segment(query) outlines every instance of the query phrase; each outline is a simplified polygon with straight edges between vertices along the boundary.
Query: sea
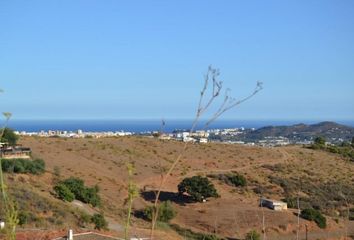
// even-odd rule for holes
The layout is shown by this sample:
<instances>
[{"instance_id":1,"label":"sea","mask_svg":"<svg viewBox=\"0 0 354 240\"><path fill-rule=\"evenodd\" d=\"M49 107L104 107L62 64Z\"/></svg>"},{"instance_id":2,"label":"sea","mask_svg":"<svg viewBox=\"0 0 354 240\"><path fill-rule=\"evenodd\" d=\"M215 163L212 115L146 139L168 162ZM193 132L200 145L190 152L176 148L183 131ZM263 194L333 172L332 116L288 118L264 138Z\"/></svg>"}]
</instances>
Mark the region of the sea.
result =
<instances>
[{"instance_id":1,"label":"sea","mask_svg":"<svg viewBox=\"0 0 354 240\"><path fill-rule=\"evenodd\" d=\"M128 131L136 133L152 131L156 131L171 132L178 129L179 130L183 129L190 130L193 120L187 119L169 119L162 120L160 119L128 119L106 120L56 120L23 120L11 119L8 123L8 127L18 131L35 132L52 130L71 131L75 131L80 130L88 132ZM255 128L257 129L266 126L288 126L301 123L310 124L314 124L322 121L306 120L238 120L231 120L217 120L207 127L205 127L206 120L200 120L195 130L208 129L242 128L240 127L249 128ZM335 122L349 126L354 127L354 120L343 120Z\"/></svg>"}]
</instances>

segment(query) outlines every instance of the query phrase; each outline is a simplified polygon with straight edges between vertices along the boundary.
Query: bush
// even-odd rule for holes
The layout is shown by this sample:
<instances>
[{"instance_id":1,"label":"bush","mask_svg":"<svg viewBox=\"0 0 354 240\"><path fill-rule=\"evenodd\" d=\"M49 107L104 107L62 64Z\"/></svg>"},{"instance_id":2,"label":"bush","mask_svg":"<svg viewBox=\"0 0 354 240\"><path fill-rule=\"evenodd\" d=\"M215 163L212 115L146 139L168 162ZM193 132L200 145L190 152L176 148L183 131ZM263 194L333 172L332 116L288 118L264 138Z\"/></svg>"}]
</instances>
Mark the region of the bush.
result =
<instances>
[{"instance_id":1,"label":"bush","mask_svg":"<svg viewBox=\"0 0 354 240\"><path fill-rule=\"evenodd\" d=\"M217 236L212 234L208 234L193 232L192 230L183 228L175 224L170 224L170 227L174 230L181 236L183 236L183 239L196 240L222 240L224 239Z\"/></svg>"},{"instance_id":2,"label":"bush","mask_svg":"<svg viewBox=\"0 0 354 240\"><path fill-rule=\"evenodd\" d=\"M321 228L326 228L326 219L319 211L314 209L309 208L307 209L302 210L300 216L305 219L312 221L315 221L317 225Z\"/></svg>"},{"instance_id":3,"label":"bush","mask_svg":"<svg viewBox=\"0 0 354 240\"><path fill-rule=\"evenodd\" d=\"M102 214L94 214L91 218L91 222L95 224L95 229L101 230L102 229L106 230L108 226L108 222L107 222Z\"/></svg>"},{"instance_id":4,"label":"bush","mask_svg":"<svg viewBox=\"0 0 354 240\"><path fill-rule=\"evenodd\" d=\"M100 205L101 200L98 194L99 190L98 186L97 186L90 188L85 186L83 180L78 178L71 177L67 179L58 183L56 186L64 185L74 196L74 200L75 199L82 201L82 202L90 204L95 207Z\"/></svg>"},{"instance_id":5,"label":"bush","mask_svg":"<svg viewBox=\"0 0 354 240\"><path fill-rule=\"evenodd\" d=\"M216 179L217 179L227 184L228 185L238 187L242 187L246 186L247 182L246 178L242 175L237 173L230 173L228 174L211 174L206 176L208 177Z\"/></svg>"},{"instance_id":6,"label":"bush","mask_svg":"<svg viewBox=\"0 0 354 240\"><path fill-rule=\"evenodd\" d=\"M29 173L37 175L42 174L45 172L45 162L41 159L36 159L32 161L31 160L21 159L2 159L1 163L2 169L4 172L17 173Z\"/></svg>"},{"instance_id":7,"label":"bush","mask_svg":"<svg viewBox=\"0 0 354 240\"><path fill-rule=\"evenodd\" d=\"M323 137L319 136L318 138L317 136L314 140L314 144L321 146L324 146L326 142L326 139Z\"/></svg>"},{"instance_id":8,"label":"bush","mask_svg":"<svg viewBox=\"0 0 354 240\"><path fill-rule=\"evenodd\" d=\"M54 188L54 190L59 198L65 201L71 202L75 199L75 195L72 192L65 184L62 183L57 185Z\"/></svg>"},{"instance_id":9,"label":"bush","mask_svg":"<svg viewBox=\"0 0 354 240\"><path fill-rule=\"evenodd\" d=\"M246 234L246 236L245 240L259 240L261 239L260 235L257 231L253 230L249 232Z\"/></svg>"},{"instance_id":10,"label":"bush","mask_svg":"<svg viewBox=\"0 0 354 240\"><path fill-rule=\"evenodd\" d=\"M20 213L19 211L18 218L18 224L21 226L25 224L27 224L29 216L29 214L30 213L21 211Z\"/></svg>"},{"instance_id":11,"label":"bush","mask_svg":"<svg viewBox=\"0 0 354 240\"><path fill-rule=\"evenodd\" d=\"M170 201L165 201L159 205L159 208L157 221L164 222L168 222L174 218L176 214L176 212L173 208ZM149 206L145 208L144 213L144 217L149 220L151 221L152 220L152 216L154 212L154 206Z\"/></svg>"},{"instance_id":12,"label":"bush","mask_svg":"<svg viewBox=\"0 0 354 240\"><path fill-rule=\"evenodd\" d=\"M194 176L192 177L183 179L181 183L178 186L178 191L180 194L187 193L196 201L201 201L209 197L219 197L219 196L214 186L208 179L209 178L198 176Z\"/></svg>"},{"instance_id":13,"label":"bush","mask_svg":"<svg viewBox=\"0 0 354 240\"><path fill-rule=\"evenodd\" d=\"M229 180L233 185L237 187L239 186L243 187L246 186L246 179L243 175L237 174L232 174L234 175L229 175L227 176Z\"/></svg>"}]
</instances>

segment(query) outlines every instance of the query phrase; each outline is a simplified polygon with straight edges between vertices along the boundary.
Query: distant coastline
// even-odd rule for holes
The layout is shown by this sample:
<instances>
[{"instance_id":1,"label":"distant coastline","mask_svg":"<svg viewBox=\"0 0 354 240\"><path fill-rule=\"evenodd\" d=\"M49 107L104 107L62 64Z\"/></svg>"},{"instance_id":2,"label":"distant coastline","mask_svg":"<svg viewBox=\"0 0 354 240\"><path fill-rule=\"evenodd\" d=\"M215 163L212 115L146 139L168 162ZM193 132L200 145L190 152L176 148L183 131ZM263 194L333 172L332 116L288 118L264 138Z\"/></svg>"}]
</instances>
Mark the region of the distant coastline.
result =
<instances>
[{"instance_id":1,"label":"distant coastline","mask_svg":"<svg viewBox=\"0 0 354 240\"><path fill-rule=\"evenodd\" d=\"M107 131L128 131L135 132L154 131L158 131L162 128L161 120L157 119L154 120L150 119L142 120L132 119L126 119L122 120L117 120L11 120L8 125L9 127L19 131L37 132L42 130L46 131L51 130L56 130L75 131L79 129L86 131L102 132ZM321 121L311 120L264 120L217 120L207 128L210 129L214 129L218 128L222 129L229 128L260 128L266 126L288 126L299 123L312 124L320 122ZM163 128L163 132L171 132L176 129L190 129L193 120L172 120L166 119ZM346 120L340 121L340 119L337 123L349 126L354 127L354 120ZM202 121L197 127L197 129L203 129L206 121Z\"/></svg>"}]
</instances>

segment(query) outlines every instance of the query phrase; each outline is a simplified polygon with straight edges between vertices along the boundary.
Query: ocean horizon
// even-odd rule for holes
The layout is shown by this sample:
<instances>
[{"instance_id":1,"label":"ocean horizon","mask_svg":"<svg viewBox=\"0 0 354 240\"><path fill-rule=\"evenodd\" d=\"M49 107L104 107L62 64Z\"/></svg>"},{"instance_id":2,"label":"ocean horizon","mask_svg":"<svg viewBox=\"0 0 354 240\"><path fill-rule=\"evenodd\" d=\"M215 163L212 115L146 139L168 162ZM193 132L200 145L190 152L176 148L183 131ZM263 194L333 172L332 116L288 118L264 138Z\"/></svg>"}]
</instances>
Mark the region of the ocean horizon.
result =
<instances>
[{"instance_id":1,"label":"ocean horizon","mask_svg":"<svg viewBox=\"0 0 354 240\"><path fill-rule=\"evenodd\" d=\"M192 124L193 120L189 119L178 120L168 119L164 120L164 127L161 119L138 119L96 120L92 119L88 120L72 120L68 119L66 120L10 120L7 126L13 129L19 131L35 132L53 130L71 131L82 130L88 132L122 131L138 132L157 131L171 132L177 129L190 129ZM267 126L287 126L301 123L308 124L315 124L324 121L318 120L238 120L218 120L214 122L206 128L205 126L206 120L201 120L195 130L205 129L240 128L242 127L247 128L259 128ZM334 122L349 126L354 127L354 120L337 120Z\"/></svg>"}]
</instances>

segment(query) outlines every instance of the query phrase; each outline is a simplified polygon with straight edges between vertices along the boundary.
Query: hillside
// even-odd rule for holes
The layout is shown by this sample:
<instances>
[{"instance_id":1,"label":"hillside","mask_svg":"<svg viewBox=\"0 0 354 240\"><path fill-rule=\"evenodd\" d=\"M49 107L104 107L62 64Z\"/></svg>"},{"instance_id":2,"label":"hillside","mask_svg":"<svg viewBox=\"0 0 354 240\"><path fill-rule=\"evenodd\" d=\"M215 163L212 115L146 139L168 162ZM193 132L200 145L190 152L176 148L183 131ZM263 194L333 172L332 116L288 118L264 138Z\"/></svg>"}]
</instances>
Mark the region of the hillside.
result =
<instances>
[{"instance_id":1,"label":"hillside","mask_svg":"<svg viewBox=\"0 0 354 240\"><path fill-rule=\"evenodd\" d=\"M321 122L319 123L310 125L302 124L298 124L290 126L268 126L260 128L254 131L248 132L244 137L248 139L263 139L266 137L277 137L281 136L286 137L292 140L313 140L317 136L322 136L331 141L336 142L340 142L340 138L343 141L350 141L354 135L354 128L333 122Z\"/></svg>"},{"instance_id":2,"label":"hillside","mask_svg":"<svg viewBox=\"0 0 354 240\"><path fill-rule=\"evenodd\" d=\"M344 234L345 225L350 227L350 231L354 234L353 222L347 225L345 220L346 204L344 197L349 200L349 205L354 206L354 189L353 180L354 165L338 155L319 150L312 150L297 146L274 148L264 148L212 143L203 145L191 144L182 161L173 173L164 187L163 199L171 200L178 215L171 222L183 228L199 232L211 233L221 236L233 238L243 238L247 232L254 229L261 233L262 225L262 215L265 215L266 234L274 239L292 239L296 230L296 209L290 209L284 213L258 207L260 195L274 199L295 198L299 192L301 196L301 206L306 207L311 206L320 209L327 217L328 227L324 230L319 229L314 222L301 219L301 232L304 233L305 223L309 226L310 234L320 239L329 239L331 235L333 240ZM25 183L34 191L59 204L64 204L49 193L52 191L54 174L59 169L61 179L73 176L83 179L88 186L98 185L103 203L102 209L93 209L87 205L79 209L83 211L103 211L112 224L122 225L125 219L127 190L127 177L126 163L133 163L135 167L134 181L141 191L146 190L135 201L133 210L140 211L151 202L151 191L156 189L159 182L161 172L166 170L183 146L180 142L159 140L150 138L138 137L105 138L99 139L70 139L25 137L21 139L21 144L32 148L34 157L42 158L46 163L47 173L40 176L24 176L26 182L17 176L13 177L13 185ZM185 176L208 175L220 194L220 198L212 199L205 203L182 203L176 197L177 185ZM247 180L247 186L242 188L232 187L212 176L236 172L245 176ZM134 216L133 223L135 231L149 228L149 222ZM173 239L179 239L178 235L168 228L164 230ZM62 229L66 227L67 223L57 223L51 227ZM74 204L65 203L76 209ZM114 229L120 234L119 226ZM73 219L72 224L79 226ZM298 126L299 130L307 128Z\"/></svg>"}]
</instances>

